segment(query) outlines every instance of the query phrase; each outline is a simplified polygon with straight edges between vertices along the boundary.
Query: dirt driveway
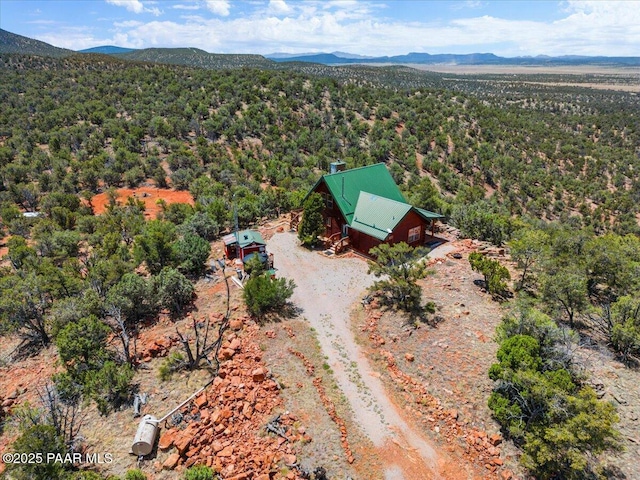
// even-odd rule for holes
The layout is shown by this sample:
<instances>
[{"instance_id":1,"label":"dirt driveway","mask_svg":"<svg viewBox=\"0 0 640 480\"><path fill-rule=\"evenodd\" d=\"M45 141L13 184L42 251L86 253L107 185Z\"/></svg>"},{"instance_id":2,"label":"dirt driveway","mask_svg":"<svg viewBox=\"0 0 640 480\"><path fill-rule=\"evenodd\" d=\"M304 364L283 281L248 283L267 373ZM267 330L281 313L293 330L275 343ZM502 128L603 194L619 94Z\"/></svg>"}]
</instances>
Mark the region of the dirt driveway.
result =
<instances>
[{"instance_id":1,"label":"dirt driveway","mask_svg":"<svg viewBox=\"0 0 640 480\"><path fill-rule=\"evenodd\" d=\"M357 258L329 258L316 252L310 252L298 246L296 234L287 232L274 235L269 241L268 248L274 256L278 276L293 279L297 285L292 300L302 310L301 314L317 332L317 337L327 361L334 372L337 383L352 407L355 422L379 449L382 457L388 459L384 479L389 480L406 480L440 478L437 472L437 455L431 446L401 417L361 349L356 343L349 327L350 312L354 305L366 294L365 290L374 282L374 277L367 274L367 262Z\"/></svg>"}]
</instances>

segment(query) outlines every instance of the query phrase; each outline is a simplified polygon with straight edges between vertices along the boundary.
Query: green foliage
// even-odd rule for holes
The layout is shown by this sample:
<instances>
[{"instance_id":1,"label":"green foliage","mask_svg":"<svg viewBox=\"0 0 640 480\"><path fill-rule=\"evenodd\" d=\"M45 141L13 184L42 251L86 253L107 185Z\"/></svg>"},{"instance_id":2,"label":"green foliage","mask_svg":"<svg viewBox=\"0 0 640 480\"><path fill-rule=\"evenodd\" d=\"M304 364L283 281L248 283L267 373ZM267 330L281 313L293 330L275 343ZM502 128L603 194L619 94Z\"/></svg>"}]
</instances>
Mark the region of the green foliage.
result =
<instances>
[{"instance_id":1,"label":"green foliage","mask_svg":"<svg viewBox=\"0 0 640 480\"><path fill-rule=\"evenodd\" d=\"M606 235L593 237L585 244L584 253L585 270L588 274L588 289L591 296L612 300L620 296L627 295L636 291L640 286L638 275L640 268L640 239L634 235L621 236L610 233Z\"/></svg>"},{"instance_id":2,"label":"green foliage","mask_svg":"<svg viewBox=\"0 0 640 480\"><path fill-rule=\"evenodd\" d=\"M16 204L12 202L8 201L4 201L0 203L0 219L5 227L6 226L10 225L13 221L22 217L22 213Z\"/></svg>"},{"instance_id":3,"label":"green foliage","mask_svg":"<svg viewBox=\"0 0 640 480\"><path fill-rule=\"evenodd\" d=\"M179 231L184 235L188 233L200 236L206 240L211 241L218 237L221 226L206 212L197 212L191 216L179 226Z\"/></svg>"},{"instance_id":4,"label":"green foliage","mask_svg":"<svg viewBox=\"0 0 640 480\"><path fill-rule=\"evenodd\" d=\"M420 208L435 212L444 213L448 212L449 207L444 200L429 178L425 176L415 185L409 190L409 199L411 204Z\"/></svg>"},{"instance_id":5,"label":"green foliage","mask_svg":"<svg viewBox=\"0 0 640 480\"><path fill-rule=\"evenodd\" d=\"M61 437L57 435L56 431L51 425L37 424L27 424L20 427L20 435L12 444L13 451L17 453L36 454L46 455L47 453L65 455L69 451ZM62 479L67 475L66 468L68 464L42 461L43 462L36 462L14 463L7 466L10 475L17 480L37 480Z\"/></svg>"},{"instance_id":6,"label":"green foliage","mask_svg":"<svg viewBox=\"0 0 640 480\"><path fill-rule=\"evenodd\" d=\"M534 338L527 335L515 335L503 341L497 353L499 363L492 366L489 375L492 380L497 380L505 377L507 371L526 370L539 370L541 366L540 349L538 341Z\"/></svg>"},{"instance_id":7,"label":"green foliage","mask_svg":"<svg viewBox=\"0 0 640 480\"><path fill-rule=\"evenodd\" d=\"M123 316L132 323L138 322L146 315L154 311L156 306L153 297L152 286L148 280L134 273L125 273L117 284L108 291L106 301L107 308L112 307L118 308Z\"/></svg>"},{"instance_id":8,"label":"green foliage","mask_svg":"<svg viewBox=\"0 0 640 480\"><path fill-rule=\"evenodd\" d=\"M185 306L191 303L195 289L192 283L182 274L178 270L168 267L164 267L158 275L154 276L152 281L156 299L160 308L168 309L172 315L179 315Z\"/></svg>"},{"instance_id":9,"label":"green foliage","mask_svg":"<svg viewBox=\"0 0 640 480\"><path fill-rule=\"evenodd\" d=\"M174 372L180 368L185 363L185 359L183 355L179 352L174 351L167 357L163 361L159 368L158 375L161 381L165 381L169 380Z\"/></svg>"},{"instance_id":10,"label":"green foliage","mask_svg":"<svg viewBox=\"0 0 640 480\"><path fill-rule=\"evenodd\" d=\"M640 355L640 300L636 297L625 296L619 298L610 308L608 325L610 328L610 335L611 343L615 351L622 356L623 360L628 360L634 356Z\"/></svg>"},{"instance_id":11,"label":"green foliage","mask_svg":"<svg viewBox=\"0 0 640 480\"><path fill-rule=\"evenodd\" d=\"M176 239L176 229L174 224L168 221L158 220L152 220L145 225L142 234L135 238L134 255L137 262L145 262L149 271L153 274L158 274L163 268L174 265L174 254L173 243Z\"/></svg>"},{"instance_id":12,"label":"green foliage","mask_svg":"<svg viewBox=\"0 0 640 480\"><path fill-rule=\"evenodd\" d=\"M422 258L428 253L422 249L415 249L404 242L392 245L384 243L371 249L369 253L374 257L375 261L369 263L369 273L375 276L384 278L375 282L370 289L375 292L380 292L388 303L408 313L416 314L422 311L421 301L422 297L422 290L416 282L428 273Z\"/></svg>"},{"instance_id":13,"label":"green foliage","mask_svg":"<svg viewBox=\"0 0 640 480\"><path fill-rule=\"evenodd\" d=\"M188 204L184 203L171 203L173 204L166 205L163 209L163 215L164 219L171 222L176 225L180 225L186 221L194 215L194 210L192 206Z\"/></svg>"},{"instance_id":14,"label":"green foliage","mask_svg":"<svg viewBox=\"0 0 640 480\"><path fill-rule=\"evenodd\" d=\"M86 470L88 471L76 472L71 475L70 480L115 480L112 476L105 476L97 472Z\"/></svg>"},{"instance_id":15,"label":"green foliage","mask_svg":"<svg viewBox=\"0 0 640 480\"><path fill-rule=\"evenodd\" d=\"M216 476L211 468L203 465L200 465L191 467L185 471L184 480L216 480L217 476Z\"/></svg>"},{"instance_id":16,"label":"green foliage","mask_svg":"<svg viewBox=\"0 0 640 480\"><path fill-rule=\"evenodd\" d=\"M558 351L562 351L562 334L545 315L522 304L516 313L506 317L496 332L500 345L497 356L499 362L491 366L489 375L496 383L488 402L494 416L512 439L523 448L522 463L536 478L545 479L561 478L574 479L586 478L596 470L595 457L606 450L619 448L618 433L614 427L619 420L612 405L598 400L591 388L581 385L582 378L569 368L570 362L558 361Z\"/></svg>"},{"instance_id":17,"label":"green foliage","mask_svg":"<svg viewBox=\"0 0 640 480\"><path fill-rule=\"evenodd\" d=\"M318 243L317 237L324 234L325 228L322 213L324 209L324 202L321 195L317 193L313 193L308 196L303 205L303 216L298 228L298 237L305 246L312 246Z\"/></svg>"},{"instance_id":18,"label":"green foliage","mask_svg":"<svg viewBox=\"0 0 640 480\"><path fill-rule=\"evenodd\" d=\"M594 457L607 450L614 450L619 448L615 426L619 419L612 404L599 401L591 388L585 386L575 395L566 398L565 411L556 413L554 420L545 428L537 428L526 434L526 440L521 461L525 467L536 473L537 478L544 479L557 478L559 473L568 480L580 480L585 478L585 472L595 469Z\"/></svg>"},{"instance_id":19,"label":"green foliage","mask_svg":"<svg viewBox=\"0 0 640 480\"><path fill-rule=\"evenodd\" d=\"M516 223L507 215L496 212L493 206L484 201L480 201L470 204L458 204L453 207L451 215L451 221L460 230L460 234L464 237L488 241L499 246L508 240L516 229Z\"/></svg>"},{"instance_id":20,"label":"green foliage","mask_svg":"<svg viewBox=\"0 0 640 480\"><path fill-rule=\"evenodd\" d=\"M180 270L188 274L199 275L206 269L206 261L208 258L211 250L211 246L208 241L196 234L187 233L174 244L174 255Z\"/></svg>"},{"instance_id":21,"label":"green foliage","mask_svg":"<svg viewBox=\"0 0 640 480\"><path fill-rule=\"evenodd\" d=\"M282 278L273 279L270 275L265 273L257 275L251 275L249 279L244 286L243 295L247 308L250 314L256 317L264 317L267 313L281 311L287 304L291 296L296 285L293 281Z\"/></svg>"},{"instance_id":22,"label":"green foliage","mask_svg":"<svg viewBox=\"0 0 640 480\"><path fill-rule=\"evenodd\" d=\"M147 478L146 474L139 469L131 469L127 471L125 475L124 480L147 480Z\"/></svg>"},{"instance_id":23,"label":"green foliage","mask_svg":"<svg viewBox=\"0 0 640 480\"><path fill-rule=\"evenodd\" d=\"M107 415L113 407L117 408L129 400L132 391L131 384L134 375L134 371L129 364L120 365L112 361L106 361L100 369L89 371L84 377L85 387L85 391L96 403L99 410L102 415Z\"/></svg>"},{"instance_id":24,"label":"green foliage","mask_svg":"<svg viewBox=\"0 0 640 480\"><path fill-rule=\"evenodd\" d=\"M70 323L60 331L56 339L56 344L60 358L67 367L67 371L75 378L79 378L88 370L99 370L110 356L106 349L107 340L110 333L110 328L94 316L81 318L77 323Z\"/></svg>"},{"instance_id":25,"label":"green foliage","mask_svg":"<svg viewBox=\"0 0 640 480\"><path fill-rule=\"evenodd\" d=\"M36 260L36 251L27 245L26 239L20 236L14 235L7 242L8 252L7 256L15 270L19 270L28 264L34 264Z\"/></svg>"},{"instance_id":26,"label":"green foliage","mask_svg":"<svg viewBox=\"0 0 640 480\"><path fill-rule=\"evenodd\" d=\"M588 300L587 279L586 275L580 270L574 267L563 267L549 273L545 273L540 277L541 285L541 291L543 298L551 308L560 311L565 314L570 326L573 326L576 314L585 311L589 304Z\"/></svg>"},{"instance_id":27,"label":"green foliage","mask_svg":"<svg viewBox=\"0 0 640 480\"><path fill-rule=\"evenodd\" d=\"M543 259L547 252L550 241L549 235L545 232L540 230L526 229L522 229L516 233L508 243L511 253L511 257L522 271L518 289L523 289L529 285L530 279L528 276L536 263Z\"/></svg>"},{"instance_id":28,"label":"green foliage","mask_svg":"<svg viewBox=\"0 0 640 480\"><path fill-rule=\"evenodd\" d=\"M487 291L496 297L502 297L507 293L508 289L506 282L511 278L508 270L499 261L491 259L478 252L472 252L469 256L469 261L473 270L481 273L484 277L484 281Z\"/></svg>"},{"instance_id":29,"label":"green foliage","mask_svg":"<svg viewBox=\"0 0 640 480\"><path fill-rule=\"evenodd\" d=\"M254 255L245 263L244 268L245 272L250 275L255 276L259 275L264 273L267 265L263 263L258 255Z\"/></svg>"},{"instance_id":30,"label":"green foliage","mask_svg":"<svg viewBox=\"0 0 640 480\"><path fill-rule=\"evenodd\" d=\"M64 362L67 372L55 375L54 379L59 386L65 398L75 397L80 392L97 403L98 408L103 415L107 414L112 406L117 407L129 398L131 390L130 384L134 373L129 365L119 365L113 360L114 354L106 349L110 328L95 317L89 317L81 318L77 323L70 323L61 330L56 339L60 359Z\"/></svg>"},{"instance_id":31,"label":"green foliage","mask_svg":"<svg viewBox=\"0 0 640 480\"><path fill-rule=\"evenodd\" d=\"M8 275L0 277L0 329L6 331L13 331L18 332L27 346L46 346L50 341L50 333L47 318L47 314L53 303L55 291L60 285L51 279L34 271L29 271L19 275ZM59 273L58 269L53 272Z\"/></svg>"}]
</instances>

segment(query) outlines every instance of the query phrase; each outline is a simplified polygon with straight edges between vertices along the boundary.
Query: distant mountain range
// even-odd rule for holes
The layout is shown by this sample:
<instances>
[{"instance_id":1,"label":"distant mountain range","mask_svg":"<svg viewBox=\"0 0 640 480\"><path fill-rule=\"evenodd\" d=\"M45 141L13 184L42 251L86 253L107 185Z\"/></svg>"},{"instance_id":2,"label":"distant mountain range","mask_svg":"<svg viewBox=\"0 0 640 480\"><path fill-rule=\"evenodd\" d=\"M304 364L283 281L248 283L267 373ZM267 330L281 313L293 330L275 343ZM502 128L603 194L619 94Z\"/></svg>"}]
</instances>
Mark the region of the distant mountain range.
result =
<instances>
[{"instance_id":1,"label":"distant mountain range","mask_svg":"<svg viewBox=\"0 0 640 480\"><path fill-rule=\"evenodd\" d=\"M265 55L265 57L274 60L280 60L312 56L314 55L318 55L318 53L312 53L296 54L280 52ZM335 55L337 57L345 59L367 59L374 58L371 56L366 56L344 52L336 51L331 53L331 55ZM328 54L322 53L323 56Z\"/></svg>"},{"instance_id":2,"label":"distant mountain range","mask_svg":"<svg viewBox=\"0 0 640 480\"><path fill-rule=\"evenodd\" d=\"M501 57L491 53L453 54L438 54L418 53L414 52L404 55L372 57L365 57L336 52L332 53L319 53L295 56L281 53L276 56L266 56L277 62L307 62L328 65L363 64L384 64L461 65L567 65L592 64L615 65L640 66L640 57L568 56L553 57L544 55L533 57Z\"/></svg>"},{"instance_id":3,"label":"distant mountain range","mask_svg":"<svg viewBox=\"0 0 640 480\"><path fill-rule=\"evenodd\" d=\"M603 65L640 66L640 57L575 56L500 57L492 53L448 54L409 53L405 55L370 57L342 52L298 54L276 53L265 56L248 54L213 54L197 48L163 48L131 49L114 46L100 46L76 52L52 46L46 43L0 29L0 53L16 53L55 57L64 57L76 54L107 54L124 60L176 64L204 68L236 68L241 67L274 68L276 63L297 62L333 65L366 64L405 65L409 64L434 65L567 65Z\"/></svg>"},{"instance_id":4,"label":"distant mountain range","mask_svg":"<svg viewBox=\"0 0 640 480\"><path fill-rule=\"evenodd\" d=\"M78 51L80 53L86 53L107 54L111 55L118 54L122 54L131 52L135 50L135 49L119 47L115 46L98 46L100 47L95 47Z\"/></svg>"}]
</instances>

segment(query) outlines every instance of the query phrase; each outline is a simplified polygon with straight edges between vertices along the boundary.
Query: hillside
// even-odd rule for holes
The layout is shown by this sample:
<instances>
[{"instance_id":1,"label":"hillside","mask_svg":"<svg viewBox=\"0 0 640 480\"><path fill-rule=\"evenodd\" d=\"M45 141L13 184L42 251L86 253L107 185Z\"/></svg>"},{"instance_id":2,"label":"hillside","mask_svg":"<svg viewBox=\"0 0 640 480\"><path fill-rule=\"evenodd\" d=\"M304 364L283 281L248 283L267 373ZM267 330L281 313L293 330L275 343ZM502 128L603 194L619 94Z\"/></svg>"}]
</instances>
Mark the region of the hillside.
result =
<instances>
[{"instance_id":1,"label":"hillside","mask_svg":"<svg viewBox=\"0 0 640 480\"><path fill-rule=\"evenodd\" d=\"M150 50L117 55L85 54L56 58L34 54L0 53L0 204L2 263L0 270L0 369L22 375L2 375L1 444L25 450L47 426L14 422L24 400L37 401L36 381L49 379L63 407L88 412L94 428L89 447L110 447L119 460L102 471L122 475L136 464L127 452L137 422L130 417L135 392L151 393L147 412L162 412L194 392L211 374L211 389L161 426L166 435L153 461L139 464L157 479L175 479L196 462L210 465L222 479L301 479L320 466L333 478L509 478L522 470L579 469L578 479L596 474L603 459L608 478L634 478L635 400L639 397L636 366L640 360L640 177L640 95L622 88L639 86L633 74L491 75L463 76L427 73L405 67L329 66L306 63L281 64L250 56L216 56L196 49ZM331 257L301 248L288 229L288 212L299 209L309 189L337 158L351 168L383 162L411 204L444 214L456 228L441 226L446 251L428 262L436 274L417 283L424 302L417 320L392 307L382 312L365 296L367 264L358 256ZM223 257L222 237L237 226L257 229L280 251L275 267L300 284L291 297L305 312L287 308L249 319L239 289L234 288L227 308L224 274L236 276L236 263L212 262ZM72 478L73 468L57 465L28 478ZM615 457L614 427L623 432L627 452ZM359 420L367 407L380 417L380 427ZM513 385L517 395L497 397L504 385ZM558 453L551 460L536 452L537 445ZM514 400L541 406L525 412ZM604 421L590 423L589 407ZM46 438L62 443L62 432ZM265 69L245 66L265 61ZM576 429L579 438L563 439ZM507 339L506 327L518 332ZM526 382L544 386L532 391Z\"/></svg>"},{"instance_id":2,"label":"hillside","mask_svg":"<svg viewBox=\"0 0 640 480\"><path fill-rule=\"evenodd\" d=\"M108 56L62 60L19 60L5 56L1 72L7 104L15 105L0 118L0 131L7 132L5 170L24 161L17 153L21 142L28 141L49 146L40 156L70 155L69 161L91 164L97 178L118 186L136 171L137 180L157 167L157 154L145 157L139 147L141 140L178 159L182 150L190 152L188 159L170 162L171 174L182 188L207 170L219 182L225 167L211 163L214 157L237 167L227 171L240 183L265 180L275 187L305 189L333 158L344 158L351 167L379 161L387 162L396 178L411 197L420 198L416 188L430 178L445 200L464 195L475 201L493 193L492 201L506 212L531 215L550 220L570 217L594 228L626 232L638 230L633 217L638 212L640 185L634 172L638 169L638 97L631 93L547 85L548 78L513 79L506 83L495 76L469 81L424 75L424 80L451 89L398 92L375 87L377 78L367 69L340 69L340 82L286 71L209 71L152 65L128 65ZM404 70L373 71L387 84L402 83ZM91 159L119 152L129 160L109 166ZM44 87L65 93L52 101L36 95ZM7 188L24 177L4 173ZM30 116L24 102L35 102L38 115ZM38 166L25 177L34 180L42 173ZM322 75L326 72L307 66L303 71Z\"/></svg>"},{"instance_id":3,"label":"hillside","mask_svg":"<svg viewBox=\"0 0 640 480\"><path fill-rule=\"evenodd\" d=\"M72 50L62 49L40 41L19 35L0 29L0 53L21 54L30 54L57 58L71 55L75 53Z\"/></svg>"},{"instance_id":4,"label":"hillside","mask_svg":"<svg viewBox=\"0 0 640 480\"><path fill-rule=\"evenodd\" d=\"M117 53L118 57L123 59L137 61L183 65L192 67L213 69L228 68L241 68L245 67L258 68L269 68L272 62L259 55L229 54L212 54L196 48L150 48L121 53Z\"/></svg>"}]
</instances>

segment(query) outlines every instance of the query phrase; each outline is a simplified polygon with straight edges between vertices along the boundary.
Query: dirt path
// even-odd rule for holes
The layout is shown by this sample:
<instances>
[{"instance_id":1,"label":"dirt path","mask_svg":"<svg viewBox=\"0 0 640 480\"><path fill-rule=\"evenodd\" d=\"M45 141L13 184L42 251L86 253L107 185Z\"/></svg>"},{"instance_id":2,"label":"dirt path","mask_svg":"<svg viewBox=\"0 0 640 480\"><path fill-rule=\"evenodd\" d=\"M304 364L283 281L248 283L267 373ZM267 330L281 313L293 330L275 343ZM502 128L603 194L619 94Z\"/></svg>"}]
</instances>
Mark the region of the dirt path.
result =
<instances>
[{"instance_id":1,"label":"dirt path","mask_svg":"<svg viewBox=\"0 0 640 480\"><path fill-rule=\"evenodd\" d=\"M350 403L355 421L380 451L382 457L387 459L388 467L383 475L386 480L404 480L440 478L437 472L437 456L434 450L399 414L386 392L382 383L357 344L349 327L349 319L352 306L362 298L367 287L373 283L375 277L367 275L367 265L363 260L352 258L329 258L314 252L309 252L299 247L297 237L291 233L280 233L271 238L268 247L274 255L278 276L292 278L297 284L292 301L303 310L302 314L316 331L318 340L341 390Z\"/></svg>"}]
</instances>

